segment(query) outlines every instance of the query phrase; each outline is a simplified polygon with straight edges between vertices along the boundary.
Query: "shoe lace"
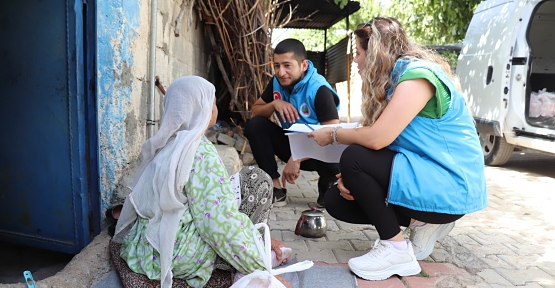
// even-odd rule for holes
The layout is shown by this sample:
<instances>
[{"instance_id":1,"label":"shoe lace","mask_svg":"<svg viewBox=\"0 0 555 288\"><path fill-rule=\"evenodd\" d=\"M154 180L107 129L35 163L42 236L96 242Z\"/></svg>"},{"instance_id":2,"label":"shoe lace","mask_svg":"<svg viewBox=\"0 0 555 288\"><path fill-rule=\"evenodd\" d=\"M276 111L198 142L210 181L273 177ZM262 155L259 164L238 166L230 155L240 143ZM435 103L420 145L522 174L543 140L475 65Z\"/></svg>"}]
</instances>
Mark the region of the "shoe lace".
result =
<instances>
[{"instance_id":1,"label":"shoe lace","mask_svg":"<svg viewBox=\"0 0 555 288\"><path fill-rule=\"evenodd\" d=\"M376 240L372 248L368 253L375 257L379 257L379 256L383 251L387 250L388 247L381 242L380 239L376 239Z\"/></svg>"}]
</instances>

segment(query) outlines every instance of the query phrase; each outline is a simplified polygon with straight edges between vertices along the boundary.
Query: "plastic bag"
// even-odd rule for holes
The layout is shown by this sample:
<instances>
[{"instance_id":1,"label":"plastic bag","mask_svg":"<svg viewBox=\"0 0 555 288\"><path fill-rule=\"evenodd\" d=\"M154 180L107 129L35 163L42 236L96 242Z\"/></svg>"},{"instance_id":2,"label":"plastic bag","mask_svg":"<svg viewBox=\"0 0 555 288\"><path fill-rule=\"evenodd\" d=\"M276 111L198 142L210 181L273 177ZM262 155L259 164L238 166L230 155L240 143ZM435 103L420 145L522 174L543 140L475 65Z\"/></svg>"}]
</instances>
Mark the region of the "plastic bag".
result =
<instances>
[{"instance_id":1,"label":"plastic bag","mask_svg":"<svg viewBox=\"0 0 555 288\"><path fill-rule=\"evenodd\" d=\"M266 271L257 270L243 277L232 285L231 288L286 288L275 276L284 273L302 271L311 268L315 264L311 261L306 260L283 268L276 269L272 269L271 260L271 247L269 227L264 223L255 224L255 228L253 235L257 248L262 256ZM264 239L265 243L261 242L258 237L257 232L260 227L264 227Z\"/></svg>"},{"instance_id":2,"label":"plastic bag","mask_svg":"<svg viewBox=\"0 0 555 288\"><path fill-rule=\"evenodd\" d=\"M538 117L541 115L542 103L541 98L540 98L538 93L536 92L531 92L529 110L529 117L534 118Z\"/></svg>"},{"instance_id":3,"label":"plastic bag","mask_svg":"<svg viewBox=\"0 0 555 288\"><path fill-rule=\"evenodd\" d=\"M553 93L547 92L545 88L543 90L539 91L539 98L540 98L542 102L541 109L541 116L547 117L551 117L555 116L555 94Z\"/></svg>"}]
</instances>

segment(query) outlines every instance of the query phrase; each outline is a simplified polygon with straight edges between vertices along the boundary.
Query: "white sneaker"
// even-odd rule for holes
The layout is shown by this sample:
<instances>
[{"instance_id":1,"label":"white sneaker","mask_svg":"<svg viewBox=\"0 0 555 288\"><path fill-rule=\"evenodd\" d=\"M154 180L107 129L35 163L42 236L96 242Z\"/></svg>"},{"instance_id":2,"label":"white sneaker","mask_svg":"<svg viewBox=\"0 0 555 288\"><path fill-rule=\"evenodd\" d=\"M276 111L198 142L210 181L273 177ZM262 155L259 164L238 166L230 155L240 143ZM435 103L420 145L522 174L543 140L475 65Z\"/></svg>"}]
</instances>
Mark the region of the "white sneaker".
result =
<instances>
[{"instance_id":1,"label":"white sneaker","mask_svg":"<svg viewBox=\"0 0 555 288\"><path fill-rule=\"evenodd\" d=\"M435 242L443 238L452 230L455 225L455 222L445 224L433 224L427 223L421 226L413 227L409 226L410 234L409 238L413 245L415 255L417 260L422 260L428 257L432 252L434 248Z\"/></svg>"},{"instance_id":2,"label":"white sneaker","mask_svg":"<svg viewBox=\"0 0 555 288\"><path fill-rule=\"evenodd\" d=\"M404 251L398 250L391 244L386 241L382 241L378 238L374 244L373 248L366 254L359 257L352 258L348 261L348 265L353 273L362 278L368 280L385 280L393 275L406 276L410 276L420 273L421 269L415 257L411 243L407 239L408 248Z\"/></svg>"}]
</instances>

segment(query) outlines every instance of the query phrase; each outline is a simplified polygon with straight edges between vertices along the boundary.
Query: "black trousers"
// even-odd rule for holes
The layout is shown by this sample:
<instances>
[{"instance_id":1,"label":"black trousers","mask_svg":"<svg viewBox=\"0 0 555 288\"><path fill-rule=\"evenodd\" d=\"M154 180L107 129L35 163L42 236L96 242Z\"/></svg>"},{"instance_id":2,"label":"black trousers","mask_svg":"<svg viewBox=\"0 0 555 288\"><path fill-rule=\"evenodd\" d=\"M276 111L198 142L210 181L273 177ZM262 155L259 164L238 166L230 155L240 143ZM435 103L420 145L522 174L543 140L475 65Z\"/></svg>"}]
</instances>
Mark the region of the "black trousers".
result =
<instances>
[{"instance_id":1,"label":"black trousers","mask_svg":"<svg viewBox=\"0 0 555 288\"><path fill-rule=\"evenodd\" d=\"M286 163L291 156L289 140L283 129L268 119L262 116L256 116L246 122L245 135L248 139L254 157L260 168L270 175L272 179L276 179L280 177L274 155ZM318 181L318 192L321 194L326 193L327 189L338 179L334 176L339 172L339 164L335 163L327 163L314 159L309 159L301 162L300 170L309 171L316 171L320 177Z\"/></svg>"},{"instance_id":2,"label":"black trousers","mask_svg":"<svg viewBox=\"0 0 555 288\"><path fill-rule=\"evenodd\" d=\"M344 184L356 200L352 201L344 199L335 185L330 188L325 196L326 209L330 215L339 220L356 224L370 224L375 226L381 239L390 239L400 232L400 226L408 227L412 218L426 223L441 224L451 223L465 215L455 215L440 213L418 211L391 204L386 204L387 192L389 188L391 170L396 152L386 149L372 150L359 145L350 145L343 153L340 160L340 167Z\"/></svg>"}]
</instances>

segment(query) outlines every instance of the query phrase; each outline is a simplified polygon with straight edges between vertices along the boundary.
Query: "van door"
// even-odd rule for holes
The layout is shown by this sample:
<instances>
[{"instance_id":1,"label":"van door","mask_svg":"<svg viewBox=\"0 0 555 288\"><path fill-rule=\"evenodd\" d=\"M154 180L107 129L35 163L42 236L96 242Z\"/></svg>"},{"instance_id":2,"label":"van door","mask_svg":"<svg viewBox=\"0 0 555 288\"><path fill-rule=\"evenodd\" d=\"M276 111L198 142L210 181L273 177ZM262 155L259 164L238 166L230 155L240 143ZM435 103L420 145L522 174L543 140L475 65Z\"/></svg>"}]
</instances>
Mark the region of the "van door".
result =
<instances>
[{"instance_id":1,"label":"van door","mask_svg":"<svg viewBox=\"0 0 555 288\"><path fill-rule=\"evenodd\" d=\"M477 124L478 132L502 137L504 129L504 121L507 111L509 98L510 78L512 67L511 63L517 35L521 22L520 17L525 1L495 0L482 2L477 8L469 26L458 61L456 70Z\"/></svg>"}]
</instances>

